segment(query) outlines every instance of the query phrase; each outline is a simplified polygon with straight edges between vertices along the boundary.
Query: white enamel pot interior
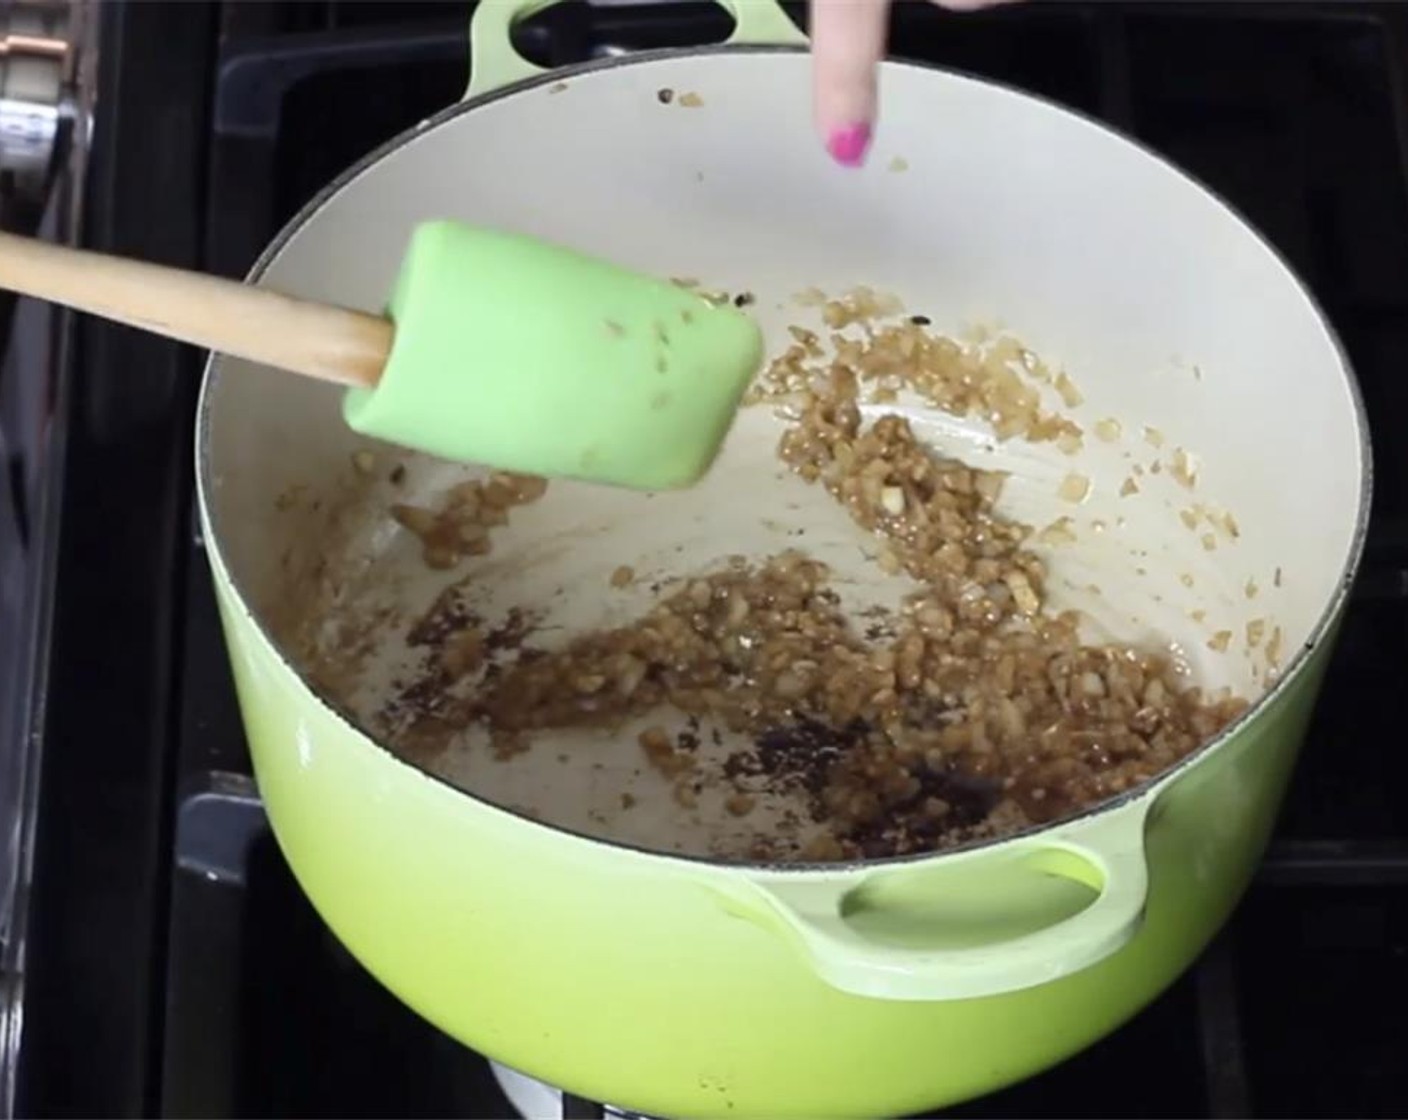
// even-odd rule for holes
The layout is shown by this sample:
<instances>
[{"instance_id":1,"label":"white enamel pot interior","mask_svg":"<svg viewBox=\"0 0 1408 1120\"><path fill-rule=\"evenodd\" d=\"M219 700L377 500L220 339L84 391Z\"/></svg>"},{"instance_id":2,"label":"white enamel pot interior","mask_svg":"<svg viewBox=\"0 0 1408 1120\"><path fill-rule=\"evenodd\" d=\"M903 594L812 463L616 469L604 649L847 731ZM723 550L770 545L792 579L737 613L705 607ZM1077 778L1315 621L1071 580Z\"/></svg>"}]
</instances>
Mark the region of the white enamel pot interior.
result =
<instances>
[{"instance_id":1,"label":"white enamel pot interior","mask_svg":"<svg viewBox=\"0 0 1408 1120\"><path fill-rule=\"evenodd\" d=\"M1002 508L1032 526L1070 517L1073 539L1040 547L1050 564L1053 605L1084 611L1092 636L1174 648L1200 683L1259 700L1230 735L1122 804L1004 843L918 862L977 875L1015 845L1072 853L1094 867L1097 901L1054 936L1042 930L976 960L870 946L828 910L868 869L791 869L715 859L716 885L773 909L830 985L897 1001L967 997L1031 987L1102 959L1133 937L1144 905L1143 824L1159 793L1236 741L1266 734L1270 699L1291 689L1333 623L1360 547L1369 494L1365 427L1346 361L1312 301L1275 253L1223 204L1157 157L1078 116L1014 91L950 73L889 62L882 72L883 125L864 171L840 170L819 150L809 124L808 57L795 49L709 49L612 61L516 84L441 114L352 169L292 222L256 269L256 283L369 310L382 307L413 225L444 216L544 237L660 275L698 277L707 287L749 292L775 352L816 315L792 298L806 288L839 294L861 284L896 295L945 333L998 324L1079 387L1080 404L1046 400L1087 432L1081 451L995 439L982 422L913 409L914 424L941 452L1011 473ZM897 585L877 574L864 539L829 498L785 473L774 454L781 422L767 406L744 410L713 473L696 490L664 498L561 482L497 533L493 553L447 573L426 569L417 542L387 515L393 501L437 506L448 487L479 472L365 442L342 425L337 391L223 357L215 361L203 395L198 449L202 506L219 587L246 626L227 624L237 659L266 642L294 687L316 662L321 690L359 750L382 751L362 728L415 657L405 629L455 580L486 619L525 605L543 611L544 635L626 622L649 601L653 582L713 568L731 554L767 555L798 543L834 566L849 602L894 601ZM676 868L721 849L742 852L769 815L732 818L707 794L687 813L641 759L633 727L616 736L540 737L529 752L498 762L472 733L423 766L457 788L466 820L506 807L569 841ZM1057 495L1072 472L1092 480L1088 498L1073 505ZM637 573L630 589L610 589L610 574L624 563ZM1275 735L1299 737L1301 708ZM353 636L370 636L355 658L344 657Z\"/></svg>"}]
</instances>

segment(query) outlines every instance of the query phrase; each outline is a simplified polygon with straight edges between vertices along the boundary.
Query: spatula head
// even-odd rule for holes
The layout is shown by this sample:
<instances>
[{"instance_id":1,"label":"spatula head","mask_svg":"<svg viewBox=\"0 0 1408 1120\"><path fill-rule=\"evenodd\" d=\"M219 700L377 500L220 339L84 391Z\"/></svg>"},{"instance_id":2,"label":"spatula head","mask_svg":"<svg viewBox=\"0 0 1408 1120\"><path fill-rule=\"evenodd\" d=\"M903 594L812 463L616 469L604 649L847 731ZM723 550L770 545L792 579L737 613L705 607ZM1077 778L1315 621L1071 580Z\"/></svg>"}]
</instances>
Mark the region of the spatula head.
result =
<instances>
[{"instance_id":1,"label":"spatula head","mask_svg":"<svg viewBox=\"0 0 1408 1120\"><path fill-rule=\"evenodd\" d=\"M396 328L390 358L375 389L352 389L343 404L346 421L356 431L445 458L549 477L572 477L653 491L690 485L707 470L727 433L741 397L763 358L762 334L751 318L731 306L716 307L688 289L535 239L438 220L415 229L388 310Z\"/></svg>"}]
</instances>

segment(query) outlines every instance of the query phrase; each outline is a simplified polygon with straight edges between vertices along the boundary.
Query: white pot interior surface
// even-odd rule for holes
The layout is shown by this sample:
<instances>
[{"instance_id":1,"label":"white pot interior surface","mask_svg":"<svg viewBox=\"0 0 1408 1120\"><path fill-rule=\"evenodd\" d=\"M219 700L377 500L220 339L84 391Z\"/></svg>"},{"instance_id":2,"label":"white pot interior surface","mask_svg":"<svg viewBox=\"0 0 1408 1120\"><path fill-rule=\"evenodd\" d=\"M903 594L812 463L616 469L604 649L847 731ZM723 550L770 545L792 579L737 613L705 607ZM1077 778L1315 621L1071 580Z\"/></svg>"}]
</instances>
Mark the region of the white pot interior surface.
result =
<instances>
[{"instance_id":1,"label":"white pot interior surface","mask_svg":"<svg viewBox=\"0 0 1408 1120\"><path fill-rule=\"evenodd\" d=\"M544 237L645 270L752 295L774 354L787 345L787 325L818 322L793 296L808 288L838 295L861 284L897 296L941 331L1006 330L1054 369L1065 369L1083 399L1072 408L1048 389L1043 404L1084 428L1083 449L1070 456L1051 443L997 442L983 422L920 410L915 425L944 454L1011 472L1001 508L1035 528L1069 516L1073 540L1034 546L1049 564L1051 605L1084 611L1091 637L1173 648L1197 682L1257 698L1315 634L1346 578L1367 493L1363 424L1342 355L1302 288L1273 254L1220 203L1146 152L1058 108L980 82L894 63L882 73L883 122L868 167L857 173L832 167L810 132L806 56L785 51L708 52L605 66L494 98L427 128L352 175L281 241L259 283L368 310L382 307L413 224L444 216ZM539 638L626 622L643 611L655 582L715 568L732 553L761 557L798 544L834 566L845 601L895 603L904 586L874 567L874 546L825 492L790 475L775 456L781 422L769 405L744 410L715 469L698 489L660 497L558 481L495 534L493 552L445 572L426 569L418 541L387 514L394 501L437 506L447 488L477 472L362 441L342 424L338 391L231 359L217 359L202 402L202 485L219 557L268 633L339 681L337 700L361 721L421 654L406 647L405 631L452 582L492 621L516 605L541 611ZM662 850L703 854L745 849L769 815L732 818L708 792L687 812L643 760L632 729L613 735L536 735L532 750L501 762L471 733L425 765L462 788L572 830ZM1090 496L1076 505L1057 495L1071 472L1091 479ZM635 569L630 588L608 586L619 564Z\"/></svg>"}]
</instances>

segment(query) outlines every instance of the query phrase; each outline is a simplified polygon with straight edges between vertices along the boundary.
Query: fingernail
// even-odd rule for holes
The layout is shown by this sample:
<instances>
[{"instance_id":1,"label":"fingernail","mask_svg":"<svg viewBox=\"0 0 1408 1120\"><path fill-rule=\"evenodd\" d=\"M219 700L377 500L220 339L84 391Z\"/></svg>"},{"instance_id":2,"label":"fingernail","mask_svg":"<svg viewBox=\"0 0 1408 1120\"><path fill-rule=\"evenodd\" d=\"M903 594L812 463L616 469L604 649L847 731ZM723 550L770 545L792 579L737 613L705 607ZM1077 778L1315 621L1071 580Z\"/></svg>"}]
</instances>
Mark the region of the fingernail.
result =
<instances>
[{"instance_id":1,"label":"fingernail","mask_svg":"<svg viewBox=\"0 0 1408 1120\"><path fill-rule=\"evenodd\" d=\"M861 166L870 144L872 133L870 125L865 123L857 123L832 130L827 141L827 150L834 160L843 166L852 168Z\"/></svg>"}]
</instances>

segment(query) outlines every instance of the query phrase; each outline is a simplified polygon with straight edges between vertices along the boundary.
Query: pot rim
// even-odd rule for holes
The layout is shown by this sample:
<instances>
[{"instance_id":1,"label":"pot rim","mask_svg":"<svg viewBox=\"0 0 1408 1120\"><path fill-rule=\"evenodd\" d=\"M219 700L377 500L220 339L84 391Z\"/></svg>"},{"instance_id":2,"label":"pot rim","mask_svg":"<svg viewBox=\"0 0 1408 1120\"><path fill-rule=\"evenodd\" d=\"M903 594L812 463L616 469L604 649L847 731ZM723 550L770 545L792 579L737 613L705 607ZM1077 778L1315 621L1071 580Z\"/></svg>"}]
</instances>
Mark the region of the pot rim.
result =
<instances>
[{"instance_id":1,"label":"pot rim","mask_svg":"<svg viewBox=\"0 0 1408 1120\"><path fill-rule=\"evenodd\" d=\"M1354 530L1337 585L1310 632L1273 685L1218 734L1178 762L1131 789L1074 814L995 839L975 841L933 852L829 862L728 859L669 852L580 832L491 801L401 757L369 733L343 707L316 689L290 660L255 611L222 554L218 527L209 496L212 486L209 437L212 387L221 375L217 353L207 354L197 408L194 452L197 496L209 560L230 586L257 634L308 695L394 764L480 806L572 840L608 848L627 854L718 870L772 875L843 874L950 859L1069 830L1152 797L1241 733L1280 701L1330 634L1347 601L1363 558L1368 532L1374 482L1370 430L1362 393L1344 342L1319 301L1282 252L1221 193L1124 130L1047 96L958 68L888 57L882 65L926 71L993 89L1071 117L1137 149L1169 173L1222 206L1286 273L1328 336L1350 395L1358 437L1360 492ZM458 101L381 144L342 171L301 206L262 250L244 280L255 285L296 233L320 213L325 204L364 173L422 135L493 102L590 73L687 57L733 54L790 55L808 52L807 46L712 43L695 47L640 51L547 70Z\"/></svg>"}]
</instances>

